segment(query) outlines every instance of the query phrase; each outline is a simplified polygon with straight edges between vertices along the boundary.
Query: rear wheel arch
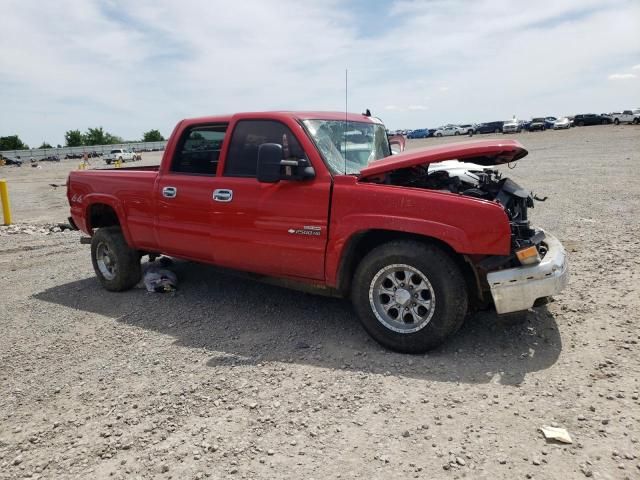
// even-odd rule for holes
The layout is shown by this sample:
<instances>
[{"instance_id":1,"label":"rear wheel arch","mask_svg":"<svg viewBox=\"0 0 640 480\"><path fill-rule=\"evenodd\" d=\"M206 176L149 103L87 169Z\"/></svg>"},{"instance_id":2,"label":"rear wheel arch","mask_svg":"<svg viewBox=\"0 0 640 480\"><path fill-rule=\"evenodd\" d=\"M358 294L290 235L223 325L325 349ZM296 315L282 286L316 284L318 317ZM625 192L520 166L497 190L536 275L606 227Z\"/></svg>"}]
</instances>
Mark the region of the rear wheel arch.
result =
<instances>
[{"instance_id":1,"label":"rear wheel arch","mask_svg":"<svg viewBox=\"0 0 640 480\"><path fill-rule=\"evenodd\" d=\"M123 214L117 206L106 201L98 200L89 204L86 210L86 217L88 231L93 234L97 228L116 227L120 228L125 239L129 245L132 245L131 239L129 233Z\"/></svg>"}]
</instances>

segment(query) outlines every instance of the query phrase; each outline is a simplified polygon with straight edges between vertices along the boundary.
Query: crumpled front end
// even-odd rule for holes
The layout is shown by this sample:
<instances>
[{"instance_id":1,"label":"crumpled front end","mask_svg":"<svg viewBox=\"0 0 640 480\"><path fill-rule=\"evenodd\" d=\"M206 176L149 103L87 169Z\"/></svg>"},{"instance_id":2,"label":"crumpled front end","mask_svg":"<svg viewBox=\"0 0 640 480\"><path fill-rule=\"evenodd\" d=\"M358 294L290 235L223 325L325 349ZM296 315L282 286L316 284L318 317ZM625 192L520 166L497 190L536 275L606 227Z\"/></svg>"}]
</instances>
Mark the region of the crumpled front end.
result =
<instances>
[{"instance_id":1,"label":"crumpled front end","mask_svg":"<svg viewBox=\"0 0 640 480\"><path fill-rule=\"evenodd\" d=\"M568 284L569 277L568 262L566 252L560 241L546 233L542 244L546 250L544 256L539 263L532 265L525 265L487 273L487 279L493 299L497 313L502 314L526 310L534 306L537 300L560 293Z\"/></svg>"}]
</instances>

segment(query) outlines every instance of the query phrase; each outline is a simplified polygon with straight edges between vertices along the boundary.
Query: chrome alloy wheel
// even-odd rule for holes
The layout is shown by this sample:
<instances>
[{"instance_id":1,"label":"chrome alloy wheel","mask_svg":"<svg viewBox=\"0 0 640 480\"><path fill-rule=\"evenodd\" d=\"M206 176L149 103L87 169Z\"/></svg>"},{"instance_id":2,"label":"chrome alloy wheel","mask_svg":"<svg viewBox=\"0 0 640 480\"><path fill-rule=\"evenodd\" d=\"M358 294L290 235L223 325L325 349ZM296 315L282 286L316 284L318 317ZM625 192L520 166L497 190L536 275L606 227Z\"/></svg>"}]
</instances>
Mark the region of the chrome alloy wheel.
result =
<instances>
[{"instance_id":1,"label":"chrome alloy wheel","mask_svg":"<svg viewBox=\"0 0 640 480\"><path fill-rule=\"evenodd\" d=\"M414 267L404 264L393 264L384 267L373 277L369 290L369 298L371 307L378 320L386 327L398 333L411 333L421 330L430 322L435 310L435 295L432 285L424 274Z\"/></svg>"},{"instance_id":2,"label":"chrome alloy wheel","mask_svg":"<svg viewBox=\"0 0 640 480\"><path fill-rule=\"evenodd\" d=\"M116 276L116 260L113 254L106 243L102 242L98 244L96 251L96 262L100 272L106 280L113 280Z\"/></svg>"}]
</instances>

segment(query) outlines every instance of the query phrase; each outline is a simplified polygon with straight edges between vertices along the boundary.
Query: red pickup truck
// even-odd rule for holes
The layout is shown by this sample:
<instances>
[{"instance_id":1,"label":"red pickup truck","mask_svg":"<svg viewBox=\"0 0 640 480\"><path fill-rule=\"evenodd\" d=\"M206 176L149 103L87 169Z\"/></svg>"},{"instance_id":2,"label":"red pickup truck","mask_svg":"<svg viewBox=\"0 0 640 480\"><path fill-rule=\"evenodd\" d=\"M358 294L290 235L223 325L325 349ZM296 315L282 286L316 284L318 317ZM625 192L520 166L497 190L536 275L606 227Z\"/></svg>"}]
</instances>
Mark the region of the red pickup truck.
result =
<instances>
[{"instance_id":1,"label":"red pickup truck","mask_svg":"<svg viewBox=\"0 0 640 480\"><path fill-rule=\"evenodd\" d=\"M437 345L458 329L471 309L493 304L499 314L524 310L565 287L568 277L566 254L558 239L530 225L527 214L534 201L532 194L489 167L522 159L528 152L515 140L475 141L393 153L382 121L367 115L319 112L260 112L182 120L172 131L160 167L138 167L72 172L67 182L72 224L91 236L91 256L96 275L105 288L114 292L128 289L140 282L142 257L162 254L284 280L289 286L313 286L350 299L366 330L382 345L401 352L423 352Z\"/></svg>"}]
</instances>

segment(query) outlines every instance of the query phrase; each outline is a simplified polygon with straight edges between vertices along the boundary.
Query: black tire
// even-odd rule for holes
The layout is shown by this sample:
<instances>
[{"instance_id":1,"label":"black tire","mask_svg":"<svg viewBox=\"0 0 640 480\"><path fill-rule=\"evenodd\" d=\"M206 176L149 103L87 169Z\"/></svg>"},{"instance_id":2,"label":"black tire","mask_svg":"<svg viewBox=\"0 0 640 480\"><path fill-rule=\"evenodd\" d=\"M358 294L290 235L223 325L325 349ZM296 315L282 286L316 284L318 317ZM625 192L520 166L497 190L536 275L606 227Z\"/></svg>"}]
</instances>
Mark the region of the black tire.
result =
<instances>
[{"instance_id":1,"label":"black tire","mask_svg":"<svg viewBox=\"0 0 640 480\"><path fill-rule=\"evenodd\" d=\"M455 131L454 134L456 136L460 135L461 134L457 131Z\"/></svg>"},{"instance_id":2,"label":"black tire","mask_svg":"<svg viewBox=\"0 0 640 480\"><path fill-rule=\"evenodd\" d=\"M105 160L106 164L109 165L111 164L111 160Z\"/></svg>"},{"instance_id":3,"label":"black tire","mask_svg":"<svg viewBox=\"0 0 640 480\"><path fill-rule=\"evenodd\" d=\"M135 286L141 280L141 270L140 255L138 251L130 248L125 239L120 228L116 227L106 227L98 229L93 235L91 245L91 255L93 267L97 277L100 282L105 289L111 291L121 291L129 289ZM106 248L108 248L112 271L113 278L108 278L102 270L97 257L99 249ZM109 268L104 266L104 260L102 268Z\"/></svg>"},{"instance_id":4,"label":"black tire","mask_svg":"<svg viewBox=\"0 0 640 480\"><path fill-rule=\"evenodd\" d=\"M438 133L437 135L436 133L436 137L442 137L442 133Z\"/></svg>"},{"instance_id":5,"label":"black tire","mask_svg":"<svg viewBox=\"0 0 640 480\"><path fill-rule=\"evenodd\" d=\"M620 120L617 118L615 118L613 123L616 125L619 125L620 124Z\"/></svg>"},{"instance_id":6,"label":"black tire","mask_svg":"<svg viewBox=\"0 0 640 480\"><path fill-rule=\"evenodd\" d=\"M499 133L502 131L499 129L495 129L494 133L498 134Z\"/></svg>"},{"instance_id":7,"label":"black tire","mask_svg":"<svg viewBox=\"0 0 640 480\"><path fill-rule=\"evenodd\" d=\"M582 127L585 125L584 122L581 121L577 123L577 126Z\"/></svg>"},{"instance_id":8,"label":"black tire","mask_svg":"<svg viewBox=\"0 0 640 480\"><path fill-rule=\"evenodd\" d=\"M365 256L358 266L353 280L351 296L354 307L366 331L378 342L389 349L404 353L423 353L439 345L459 329L463 322L468 308L468 296L466 284L459 267L451 256L438 247L413 241L393 241L375 248ZM432 287L435 300L431 317L424 327L414 332L404 333L395 331L384 324L378 319L370 292L378 274L386 267L397 264L407 265L417 270L427 278Z\"/></svg>"}]
</instances>

